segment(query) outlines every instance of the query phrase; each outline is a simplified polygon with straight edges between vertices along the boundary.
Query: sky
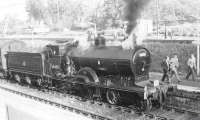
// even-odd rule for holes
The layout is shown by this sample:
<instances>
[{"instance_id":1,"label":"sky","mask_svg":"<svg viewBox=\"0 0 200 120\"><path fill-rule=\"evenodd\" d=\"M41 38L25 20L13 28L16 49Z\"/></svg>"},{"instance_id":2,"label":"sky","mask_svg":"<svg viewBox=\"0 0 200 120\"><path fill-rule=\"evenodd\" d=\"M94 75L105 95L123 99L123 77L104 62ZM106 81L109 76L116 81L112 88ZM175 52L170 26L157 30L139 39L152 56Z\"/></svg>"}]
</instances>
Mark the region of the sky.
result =
<instances>
[{"instance_id":1,"label":"sky","mask_svg":"<svg viewBox=\"0 0 200 120\"><path fill-rule=\"evenodd\" d=\"M26 0L0 0L0 21L4 19L6 15L7 16L14 17L16 18L24 21L28 19L28 14L27 14L25 6ZM90 9L94 9L96 6L96 4L104 0L75 0L73 1L82 2L90 7L92 8ZM47 0L43 0L45 1Z\"/></svg>"},{"instance_id":2,"label":"sky","mask_svg":"<svg viewBox=\"0 0 200 120\"><path fill-rule=\"evenodd\" d=\"M7 16L16 17L18 19L22 20L26 20L28 18L27 14L25 10L25 4L26 0L0 0L0 20L4 19L6 15Z\"/></svg>"},{"instance_id":3,"label":"sky","mask_svg":"<svg viewBox=\"0 0 200 120\"><path fill-rule=\"evenodd\" d=\"M0 20L2 20L6 17L4 16L9 16L14 17L21 20L26 20L28 18L25 8L25 4L26 0L0 0Z\"/></svg>"}]
</instances>

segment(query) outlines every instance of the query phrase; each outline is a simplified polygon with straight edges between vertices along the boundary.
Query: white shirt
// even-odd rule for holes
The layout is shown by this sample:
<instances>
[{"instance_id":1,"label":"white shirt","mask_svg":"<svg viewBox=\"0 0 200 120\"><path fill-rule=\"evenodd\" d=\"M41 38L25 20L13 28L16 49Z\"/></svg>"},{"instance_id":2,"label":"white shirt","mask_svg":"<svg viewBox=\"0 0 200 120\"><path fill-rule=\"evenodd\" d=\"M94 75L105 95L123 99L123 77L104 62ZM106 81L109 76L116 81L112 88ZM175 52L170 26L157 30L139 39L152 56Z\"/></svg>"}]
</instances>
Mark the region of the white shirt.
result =
<instances>
[{"instance_id":1,"label":"white shirt","mask_svg":"<svg viewBox=\"0 0 200 120\"><path fill-rule=\"evenodd\" d=\"M170 59L170 64L171 68L178 68L179 67L179 63L178 58L175 57Z\"/></svg>"},{"instance_id":2,"label":"white shirt","mask_svg":"<svg viewBox=\"0 0 200 120\"><path fill-rule=\"evenodd\" d=\"M187 63L188 67L189 65L192 69L193 67L196 68L196 61L194 57L193 58L189 58Z\"/></svg>"}]
</instances>

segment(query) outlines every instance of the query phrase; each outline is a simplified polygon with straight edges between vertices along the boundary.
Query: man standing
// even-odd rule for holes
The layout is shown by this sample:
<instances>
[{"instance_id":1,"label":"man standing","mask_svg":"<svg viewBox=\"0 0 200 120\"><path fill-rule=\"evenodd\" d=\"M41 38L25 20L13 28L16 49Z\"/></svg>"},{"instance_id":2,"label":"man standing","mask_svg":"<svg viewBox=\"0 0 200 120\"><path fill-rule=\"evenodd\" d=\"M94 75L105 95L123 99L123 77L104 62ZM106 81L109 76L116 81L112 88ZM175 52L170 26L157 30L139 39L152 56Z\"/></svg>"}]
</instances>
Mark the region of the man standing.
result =
<instances>
[{"instance_id":1,"label":"man standing","mask_svg":"<svg viewBox=\"0 0 200 120\"><path fill-rule=\"evenodd\" d=\"M177 70L179 66L179 63L177 55L173 55L175 56L171 58L170 61L170 68L171 72L171 76L172 78L174 74L178 80L178 82L181 82L180 78L178 74L178 70Z\"/></svg>"},{"instance_id":2,"label":"man standing","mask_svg":"<svg viewBox=\"0 0 200 120\"><path fill-rule=\"evenodd\" d=\"M191 56L188 60L187 62L188 68L188 72L186 78L188 80L190 76L191 74L192 76L192 80L195 81L195 77L196 63L196 59L194 55L192 53Z\"/></svg>"},{"instance_id":3,"label":"man standing","mask_svg":"<svg viewBox=\"0 0 200 120\"><path fill-rule=\"evenodd\" d=\"M162 61L161 66L163 70L163 76L161 80L161 81L165 81L165 78L167 78L167 82L169 82L169 77L168 73L170 69L169 66L170 68L169 63L169 58L167 55Z\"/></svg>"},{"instance_id":4,"label":"man standing","mask_svg":"<svg viewBox=\"0 0 200 120\"><path fill-rule=\"evenodd\" d=\"M95 46L99 46L100 47L105 46L106 42L105 44L106 40L106 39L101 35L105 33L98 33L97 37L95 39Z\"/></svg>"}]
</instances>

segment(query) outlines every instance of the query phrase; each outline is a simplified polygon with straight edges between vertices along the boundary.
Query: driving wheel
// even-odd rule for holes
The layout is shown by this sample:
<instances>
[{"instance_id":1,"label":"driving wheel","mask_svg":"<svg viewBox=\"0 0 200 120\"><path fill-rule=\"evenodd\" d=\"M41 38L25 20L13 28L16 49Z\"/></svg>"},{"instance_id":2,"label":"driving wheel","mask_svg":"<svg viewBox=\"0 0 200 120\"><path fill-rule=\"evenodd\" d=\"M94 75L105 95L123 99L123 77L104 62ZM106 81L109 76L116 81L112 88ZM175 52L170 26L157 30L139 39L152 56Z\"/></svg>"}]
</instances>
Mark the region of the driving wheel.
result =
<instances>
[{"instance_id":1,"label":"driving wheel","mask_svg":"<svg viewBox=\"0 0 200 120\"><path fill-rule=\"evenodd\" d=\"M113 104L118 104L120 101L120 95L118 91L112 90L107 90L106 94L106 98L109 103L115 105Z\"/></svg>"}]
</instances>

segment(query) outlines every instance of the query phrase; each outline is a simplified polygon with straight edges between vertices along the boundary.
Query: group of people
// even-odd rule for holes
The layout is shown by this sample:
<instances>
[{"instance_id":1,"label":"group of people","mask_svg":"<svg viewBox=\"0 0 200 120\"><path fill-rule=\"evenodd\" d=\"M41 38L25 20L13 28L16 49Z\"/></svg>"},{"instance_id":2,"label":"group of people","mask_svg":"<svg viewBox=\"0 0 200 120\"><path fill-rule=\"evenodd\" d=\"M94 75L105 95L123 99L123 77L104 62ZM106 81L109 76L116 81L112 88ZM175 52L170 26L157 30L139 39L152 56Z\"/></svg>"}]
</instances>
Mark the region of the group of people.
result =
<instances>
[{"instance_id":1,"label":"group of people","mask_svg":"<svg viewBox=\"0 0 200 120\"><path fill-rule=\"evenodd\" d=\"M165 81L166 78L168 80L166 81L170 83L172 82L171 79L175 74L176 79L177 77L178 82L181 82L181 80L178 73L179 63L177 55L176 54L171 58L170 59L167 55L163 60L162 59L161 66L163 70L163 76L161 80L161 81ZM185 78L188 80L191 75L192 75L192 80L195 81L196 65L196 59L194 55L195 54L191 54L190 58L187 61L188 70L187 74Z\"/></svg>"}]
</instances>

